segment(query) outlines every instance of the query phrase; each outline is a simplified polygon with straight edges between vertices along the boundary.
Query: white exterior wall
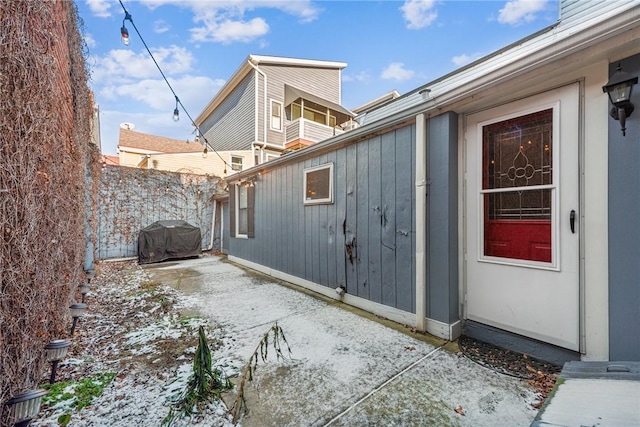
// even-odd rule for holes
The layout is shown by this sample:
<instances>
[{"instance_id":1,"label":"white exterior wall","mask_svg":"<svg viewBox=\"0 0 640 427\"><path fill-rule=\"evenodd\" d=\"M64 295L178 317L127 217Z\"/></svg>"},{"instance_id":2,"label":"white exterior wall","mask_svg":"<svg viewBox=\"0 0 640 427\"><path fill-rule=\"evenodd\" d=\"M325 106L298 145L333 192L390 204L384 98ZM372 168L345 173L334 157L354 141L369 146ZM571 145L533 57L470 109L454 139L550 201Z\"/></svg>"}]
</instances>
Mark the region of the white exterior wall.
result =
<instances>
[{"instance_id":1,"label":"white exterior wall","mask_svg":"<svg viewBox=\"0 0 640 427\"><path fill-rule=\"evenodd\" d=\"M609 352L608 327L608 246L606 237L608 232L608 206L606 202L608 198L607 182L608 172L608 98L602 91L602 87L608 80L608 61L602 61L582 70L585 76L584 113L584 142L583 151L584 155L583 196L583 226L584 256L583 265L584 277L583 281L584 299L584 331L585 360L608 360Z\"/></svg>"},{"instance_id":2,"label":"white exterior wall","mask_svg":"<svg viewBox=\"0 0 640 427\"><path fill-rule=\"evenodd\" d=\"M200 174L206 174L224 177L231 175L236 172L231 169L231 156L240 156L244 158L243 168L246 169L254 165L253 151L247 150L219 151L217 155L213 150L209 150L206 158L203 157L201 152L189 153L151 154L149 158L148 168L153 169L178 172ZM226 174L224 173L225 167L224 161L227 161Z\"/></svg>"}]
</instances>

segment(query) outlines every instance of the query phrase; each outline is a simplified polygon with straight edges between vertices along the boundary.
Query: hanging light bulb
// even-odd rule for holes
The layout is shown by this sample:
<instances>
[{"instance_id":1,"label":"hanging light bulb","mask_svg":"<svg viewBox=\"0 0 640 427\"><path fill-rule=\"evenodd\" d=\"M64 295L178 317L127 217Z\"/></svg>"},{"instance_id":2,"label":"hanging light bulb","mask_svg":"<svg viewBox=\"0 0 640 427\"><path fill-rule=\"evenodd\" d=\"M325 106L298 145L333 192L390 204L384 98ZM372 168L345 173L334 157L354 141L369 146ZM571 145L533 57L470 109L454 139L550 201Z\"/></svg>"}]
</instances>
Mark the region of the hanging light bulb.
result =
<instances>
[{"instance_id":1,"label":"hanging light bulb","mask_svg":"<svg viewBox=\"0 0 640 427\"><path fill-rule=\"evenodd\" d=\"M127 29L124 25L124 21L123 24L123 26L121 28L121 33L122 41L127 47L130 43L129 34Z\"/></svg>"},{"instance_id":2,"label":"hanging light bulb","mask_svg":"<svg viewBox=\"0 0 640 427\"><path fill-rule=\"evenodd\" d=\"M179 100L177 96L175 96L176 102L176 106L173 113L173 120L174 122L178 122L179 120L179 111L178 106Z\"/></svg>"},{"instance_id":3,"label":"hanging light bulb","mask_svg":"<svg viewBox=\"0 0 640 427\"><path fill-rule=\"evenodd\" d=\"M131 15L125 9L125 16L122 22L121 33L122 41L127 47L130 43L129 33L126 27L125 26L125 21L128 20L133 23Z\"/></svg>"},{"instance_id":4,"label":"hanging light bulb","mask_svg":"<svg viewBox=\"0 0 640 427\"><path fill-rule=\"evenodd\" d=\"M202 156L203 158L207 158L208 152L208 148L205 146L203 150Z\"/></svg>"}]
</instances>

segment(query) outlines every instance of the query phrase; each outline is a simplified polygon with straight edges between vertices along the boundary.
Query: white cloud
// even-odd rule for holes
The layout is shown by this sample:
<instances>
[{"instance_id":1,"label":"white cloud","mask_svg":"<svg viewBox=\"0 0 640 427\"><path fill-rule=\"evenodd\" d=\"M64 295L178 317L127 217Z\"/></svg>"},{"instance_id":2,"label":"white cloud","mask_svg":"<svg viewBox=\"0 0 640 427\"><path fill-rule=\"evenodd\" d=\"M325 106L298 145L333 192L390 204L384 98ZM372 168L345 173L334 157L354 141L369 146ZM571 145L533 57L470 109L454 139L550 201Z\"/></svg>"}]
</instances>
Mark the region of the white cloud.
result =
<instances>
[{"instance_id":1,"label":"white cloud","mask_svg":"<svg viewBox=\"0 0 640 427\"><path fill-rule=\"evenodd\" d=\"M160 111L172 112L175 106L175 97L163 79L144 79L133 83L106 86L100 92L101 97L110 100L121 100L128 98ZM213 79L203 76L193 76L187 75L177 79L168 78L172 87L178 95L181 102L194 118L222 86L225 80Z\"/></svg>"},{"instance_id":2,"label":"white cloud","mask_svg":"<svg viewBox=\"0 0 640 427\"><path fill-rule=\"evenodd\" d=\"M415 76L415 71L404 69L404 63L395 62L390 64L383 70L381 74L381 78L395 80L399 81L408 80Z\"/></svg>"},{"instance_id":3,"label":"white cloud","mask_svg":"<svg viewBox=\"0 0 640 427\"><path fill-rule=\"evenodd\" d=\"M482 56L480 53L467 54L463 54L455 56L451 59L454 64L459 67L463 66L474 61Z\"/></svg>"},{"instance_id":4,"label":"white cloud","mask_svg":"<svg viewBox=\"0 0 640 427\"><path fill-rule=\"evenodd\" d=\"M421 29L430 25L437 17L437 13L433 9L435 5L435 0L407 0L400 9L402 10L405 21L407 21L407 29Z\"/></svg>"},{"instance_id":5,"label":"white cloud","mask_svg":"<svg viewBox=\"0 0 640 427\"><path fill-rule=\"evenodd\" d=\"M153 31L158 34L161 34L166 32L169 31L170 27L164 20L158 20L154 21L154 26Z\"/></svg>"},{"instance_id":6,"label":"white cloud","mask_svg":"<svg viewBox=\"0 0 640 427\"><path fill-rule=\"evenodd\" d=\"M536 13L544 10L549 0L509 0L499 12L498 20L500 23L512 25L518 25L527 22L533 21L536 17Z\"/></svg>"},{"instance_id":7,"label":"white cloud","mask_svg":"<svg viewBox=\"0 0 640 427\"><path fill-rule=\"evenodd\" d=\"M92 81L101 84L108 84L116 82L127 82L133 79L154 78L159 75L159 71L145 50L137 54L131 50L123 49L111 50L105 57L92 57L89 62L92 66ZM195 62L195 58L187 49L173 45L168 47L150 49L165 74L170 75L189 72Z\"/></svg>"},{"instance_id":8,"label":"white cloud","mask_svg":"<svg viewBox=\"0 0 640 427\"><path fill-rule=\"evenodd\" d=\"M227 20L220 22L207 22L204 27L200 27L192 29L192 40L197 41L211 41L225 43L238 42L250 42L268 33L269 31L269 26L263 18L255 18L248 22Z\"/></svg>"},{"instance_id":9,"label":"white cloud","mask_svg":"<svg viewBox=\"0 0 640 427\"><path fill-rule=\"evenodd\" d=\"M114 3L108 0L86 0L86 3L93 14L98 17L107 17L111 16L110 8Z\"/></svg>"},{"instance_id":10,"label":"white cloud","mask_svg":"<svg viewBox=\"0 0 640 427\"><path fill-rule=\"evenodd\" d=\"M89 34L85 34L84 36L84 40L87 46L91 48L96 47L97 44L95 39Z\"/></svg>"},{"instance_id":11,"label":"white cloud","mask_svg":"<svg viewBox=\"0 0 640 427\"><path fill-rule=\"evenodd\" d=\"M362 71L356 74L343 74L342 77L342 81L345 82L355 82L353 81L361 82L371 81L371 76L368 71Z\"/></svg>"},{"instance_id":12,"label":"white cloud","mask_svg":"<svg viewBox=\"0 0 640 427\"><path fill-rule=\"evenodd\" d=\"M247 12L263 9L278 9L285 13L298 17L300 22L306 23L315 20L322 11L312 1L308 0L285 1L281 0L257 0L249 1L227 0L208 1L196 0L141 0L146 6L153 9L163 5L170 4L191 10L194 14L194 22L199 25L191 29L192 40L198 42L219 42L223 43L240 42L251 42L268 33L270 27L265 18L259 16L249 19L245 16Z\"/></svg>"}]
</instances>

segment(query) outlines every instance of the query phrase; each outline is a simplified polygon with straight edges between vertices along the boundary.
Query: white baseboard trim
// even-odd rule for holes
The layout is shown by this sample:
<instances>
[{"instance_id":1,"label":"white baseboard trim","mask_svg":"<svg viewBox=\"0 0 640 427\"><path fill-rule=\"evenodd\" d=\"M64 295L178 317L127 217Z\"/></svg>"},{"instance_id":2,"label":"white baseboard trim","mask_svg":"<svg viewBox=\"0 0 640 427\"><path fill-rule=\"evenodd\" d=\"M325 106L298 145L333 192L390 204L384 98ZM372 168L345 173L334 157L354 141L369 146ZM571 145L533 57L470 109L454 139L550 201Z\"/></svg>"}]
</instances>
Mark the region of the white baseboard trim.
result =
<instances>
[{"instance_id":1,"label":"white baseboard trim","mask_svg":"<svg viewBox=\"0 0 640 427\"><path fill-rule=\"evenodd\" d=\"M342 299L335 290L296 276L276 270L260 264L230 255L229 254L228 260L260 272L270 276L310 290L334 300L339 301L393 321L399 323L413 327L417 326L417 319L414 313L404 311L356 296L348 294L344 294ZM454 340L459 337L461 333L462 325L460 321L450 324L428 318L426 318L426 332L432 335L448 340Z\"/></svg>"}]
</instances>

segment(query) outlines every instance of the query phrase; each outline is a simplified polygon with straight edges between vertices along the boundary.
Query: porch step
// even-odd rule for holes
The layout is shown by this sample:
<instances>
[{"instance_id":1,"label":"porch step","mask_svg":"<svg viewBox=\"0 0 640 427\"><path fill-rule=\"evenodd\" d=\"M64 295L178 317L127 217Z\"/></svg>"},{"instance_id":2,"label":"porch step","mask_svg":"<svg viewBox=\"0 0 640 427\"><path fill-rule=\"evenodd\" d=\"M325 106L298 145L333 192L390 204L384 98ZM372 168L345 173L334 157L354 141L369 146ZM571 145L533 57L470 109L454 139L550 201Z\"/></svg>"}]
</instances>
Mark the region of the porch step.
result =
<instances>
[{"instance_id":1,"label":"porch step","mask_svg":"<svg viewBox=\"0 0 640 427\"><path fill-rule=\"evenodd\" d=\"M640 362L585 362L571 361L566 363L553 390L531 425L531 427L573 427L640 426Z\"/></svg>"}]
</instances>

